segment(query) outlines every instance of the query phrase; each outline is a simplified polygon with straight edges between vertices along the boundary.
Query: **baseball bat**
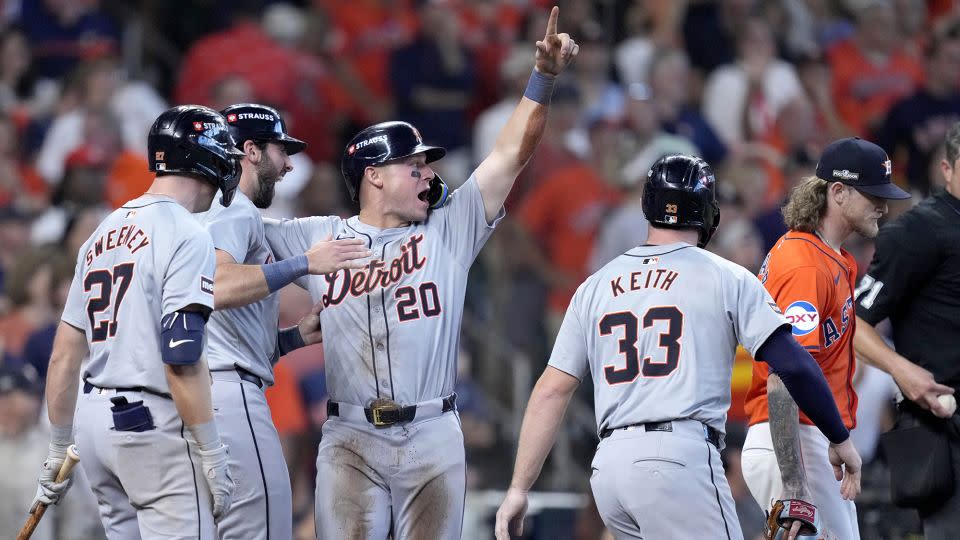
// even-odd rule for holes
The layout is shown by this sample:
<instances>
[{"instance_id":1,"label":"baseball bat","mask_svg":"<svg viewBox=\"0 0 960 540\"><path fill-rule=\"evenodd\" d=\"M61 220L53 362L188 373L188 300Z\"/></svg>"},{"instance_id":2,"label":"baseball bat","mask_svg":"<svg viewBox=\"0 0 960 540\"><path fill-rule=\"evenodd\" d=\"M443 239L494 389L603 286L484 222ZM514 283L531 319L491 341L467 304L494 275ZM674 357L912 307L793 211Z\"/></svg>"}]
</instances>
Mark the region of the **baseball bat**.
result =
<instances>
[{"instance_id":1,"label":"baseball bat","mask_svg":"<svg viewBox=\"0 0 960 540\"><path fill-rule=\"evenodd\" d=\"M47 508L46 504L40 503L34 511L29 516L17 536L15 540L29 540ZM75 445L70 445L67 451L66 457L56 477L56 482L59 483L67 479L71 473L75 465L79 462L80 458L79 454Z\"/></svg>"}]
</instances>

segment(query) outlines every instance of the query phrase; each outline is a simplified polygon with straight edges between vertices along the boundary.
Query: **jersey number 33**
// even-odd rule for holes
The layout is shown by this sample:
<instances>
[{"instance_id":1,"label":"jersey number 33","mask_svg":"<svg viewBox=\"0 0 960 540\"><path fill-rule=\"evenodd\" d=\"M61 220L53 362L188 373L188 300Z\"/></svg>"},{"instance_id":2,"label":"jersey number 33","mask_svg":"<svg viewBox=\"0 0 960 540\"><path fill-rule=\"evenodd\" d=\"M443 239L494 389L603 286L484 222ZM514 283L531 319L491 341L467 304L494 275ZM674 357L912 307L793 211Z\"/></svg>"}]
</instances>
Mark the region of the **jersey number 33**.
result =
<instances>
[{"instance_id":1,"label":"jersey number 33","mask_svg":"<svg viewBox=\"0 0 960 540\"><path fill-rule=\"evenodd\" d=\"M683 313L675 306L658 306L649 308L639 319L633 312L624 311L605 314L599 323L599 332L601 336L610 336L616 328L622 327L622 336L619 340L619 351L625 360L625 366L619 369L614 365L605 365L604 374L608 384L613 385L633 382L642 374L646 379L669 376L679 365L681 345L679 340L683 332ZM664 360L655 360L650 356L645 356L641 361L637 343L640 333L654 326L657 322L666 323L657 327L666 329L659 334L659 347L665 351Z\"/></svg>"}]
</instances>

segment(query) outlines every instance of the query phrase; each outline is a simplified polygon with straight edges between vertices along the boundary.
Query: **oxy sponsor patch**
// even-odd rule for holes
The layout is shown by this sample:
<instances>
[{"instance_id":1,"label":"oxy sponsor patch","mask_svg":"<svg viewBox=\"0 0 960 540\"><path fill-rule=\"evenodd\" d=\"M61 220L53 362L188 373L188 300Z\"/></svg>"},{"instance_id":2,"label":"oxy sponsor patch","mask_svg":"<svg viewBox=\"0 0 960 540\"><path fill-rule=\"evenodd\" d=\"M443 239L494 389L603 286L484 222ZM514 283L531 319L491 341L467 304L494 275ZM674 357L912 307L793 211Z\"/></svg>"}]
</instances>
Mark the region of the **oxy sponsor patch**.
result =
<instances>
[{"instance_id":1,"label":"oxy sponsor patch","mask_svg":"<svg viewBox=\"0 0 960 540\"><path fill-rule=\"evenodd\" d=\"M800 336L808 334L814 330L819 325L819 314L815 306L807 301L799 300L790 304L784 312L786 319L791 323L793 335Z\"/></svg>"}]
</instances>

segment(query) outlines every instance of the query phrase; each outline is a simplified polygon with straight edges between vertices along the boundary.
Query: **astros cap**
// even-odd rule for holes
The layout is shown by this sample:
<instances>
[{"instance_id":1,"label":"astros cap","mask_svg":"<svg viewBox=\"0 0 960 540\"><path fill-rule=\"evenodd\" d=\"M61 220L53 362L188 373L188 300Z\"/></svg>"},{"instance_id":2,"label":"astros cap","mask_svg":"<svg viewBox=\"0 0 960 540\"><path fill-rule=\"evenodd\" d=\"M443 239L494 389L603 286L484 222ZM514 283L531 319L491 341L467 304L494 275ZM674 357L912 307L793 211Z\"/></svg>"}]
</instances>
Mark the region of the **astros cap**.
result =
<instances>
[{"instance_id":1,"label":"astros cap","mask_svg":"<svg viewBox=\"0 0 960 540\"><path fill-rule=\"evenodd\" d=\"M850 186L863 193L884 199L907 199L912 196L891 182L892 167L890 159L882 148L875 144L857 137L850 137L837 140L825 146L816 169L816 176L828 182L835 181Z\"/></svg>"}]
</instances>

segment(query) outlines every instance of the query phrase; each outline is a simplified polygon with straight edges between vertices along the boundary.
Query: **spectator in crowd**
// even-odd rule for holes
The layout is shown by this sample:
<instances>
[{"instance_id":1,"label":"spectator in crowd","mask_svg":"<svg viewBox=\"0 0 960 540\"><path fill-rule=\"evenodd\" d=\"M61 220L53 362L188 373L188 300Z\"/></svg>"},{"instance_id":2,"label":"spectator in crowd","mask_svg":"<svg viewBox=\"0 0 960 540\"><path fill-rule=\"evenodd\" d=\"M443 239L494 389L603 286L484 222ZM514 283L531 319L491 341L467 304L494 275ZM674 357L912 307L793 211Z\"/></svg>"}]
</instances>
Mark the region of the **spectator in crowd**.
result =
<instances>
[{"instance_id":1,"label":"spectator in crowd","mask_svg":"<svg viewBox=\"0 0 960 540\"><path fill-rule=\"evenodd\" d=\"M34 247L20 253L5 281L6 295L10 300L12 309L0 318L0 347L7 362L21 363L25 344L29 336L36 330L45 327L58 318L59 313L54 312L55 304L50 293L54 285L56 263L55 258L56 249Z\"/></svg>"},{"instance_id":2,"label":"spectator in crowd","mask_svg":"<svg viewBox=\"0 0 960 540\"><path fill-rule=\"evenodd\" d=\"M118 52L120 34L115 22L102 11L99 0L37 0L20 3L20 22L33 48L37 71L40 77L55 79L64 77L80 63Z\"/></svg>"},{"instance_id":3,"label":"spectator in crowd","mask_svg":"<svg viewBox=\"0 0 960 540\"><path fill-rule=\"evenodd\" d=\"M59 321L57 317L64 308L75 268L76 257L66 254L62 249L51 247L49 251L50 259L42 263L31 283L37 290L33 292L38 298L38 302L48 302L52 316L38 322L37 326L25 339L19 364L29 366L37 372L41 382L45 381L57 325ZM42 287L48 284L48 288L43 291Z\"/></svg>"},{"instance_id":4,"label":"spectator in crowd","mask_svg":"<svg viewBox=\"0 0 960 540\"><path fill-rule=\"evenodd\" d=\"M720 166L727 156L727 148L697 108L691 107L689 89L692 84L688 57L681 49L657 49L650 61L649 82L653 101L662 129L668 133L686 138L697 147L699 155L714 167Z\"/></svg>"},{"instance_id":5,"label":"spectator in crowd","mask_svg":"<svg viewBox=\"0 0 960 540\"><path fill-rule=\"evenodd\" d=\"M89 135L88 117L109 111L115 115L108 126L100 127L120 130L120 147L142 156L146 155L146 137L153 119L167 108L166 103L149 85L141 81L128 81L116 58L103 58L80 65L74 73L61 101L62 112L54 118L37 157L36 168L50 186L60 183L63 177L67 158L73 152L84 145Z\"/></svg>"},{"instance_id":6,"label":"spectator in crowd","mask_svg":"<svg viewBox=\"0 0 960 540\"><path fill-rule=\"evenodd\" d=\"M929 193L930 179L927 166L936 148L941 144L950 128L960 117L960 21L959 19L931 40L926 57L926 77L922 86L911 95L899 101L891 108L879 133L878 142L897 163L905 163L905 179L911 190L920 196Z\"/></svg>"},{"instance_id":7,"label":"spectator in crowd","mask_svg":"<svg viewBox=\"0 0 960 540\"><path fill-rule=\"evenodd\" d=\"M763 261L764 255L762 238L750 220L742 216L733 216L732 220L725 220L723 228L719 228L710 245L710 250L718 255L747 269L754 274L758 272Z\"/></svg>"},{"instance_id":8,"label":"spectator in crowd","mask_svg":"<svg viewBox=\"0 0 960 540\"><path fill-rule=\"evenodd\" d=\"M649 2L631 2L626 10L624 22L626 37L615 46L613 52L614 62L619 80L623 85L627 86L633 83L649 83L650 64L656 50L656 45L651 30L652 23Z\"/></svg>"},{"instance_id":9,"label":"spectator in crowd","mask_svg":"<svg viewBox=\"0 0 960 540\"><path fill-rule=\"evenodd\" d=\"M707 74L719 67L734 62L737 52L736 39L743 30L742 23L751 13L757 3L757 0L718 0L714 2L686 2L688 5L682 25L682 32L685 49L690 56L692 65L702 74Z\"/></svg>"},{"instance_id":10,"label":"spectator in crowd","mask_svg":"<svg viewBox=\"0 0 960 540\"><path fill-rule=\"evenodd\" d=\"M270 37L262 27L259 19L262 9L262 3L255 0L234 0L232 25L225 30L206 35L192 44L182 62L173 95L174 102L205 104L210 103L214 87L228 77L241 77L247 80L253 88L255 101L286 109L291 103L299 74L297 69L297 53L283 46Z\"/></svg>"},{"instance_id":11,"label":"spectator in crowd","mask_svg":"<svg viewBox=\"0 0 960 540\"><path fill-rule=\"evenodd\" d=\"M0 429L0 457L4 466L0 479L0 498L5 502L0 509L0 531L12 534L23 524L36 489L36 455L46 452L49 442L48 428L40 419L42 397L39 377L30 366L22 367L0 364ZM97 512L97 501L81 468L77 467L72 474L76 492L65 498L63 503L50 508L32 536L33 540L101 540L105 537Z\"/></svg>"},{"instance_id":12,"label":"spectator in crowd","mask_svg":"<svg viewBox=\"0 0 960 540\"><path fill-rule=\"evenodd\" d=\"M459 32L459 22L451 6L441 2L422 1L418 11L421 21L421 30L413 42L396 50L391 56L389 66L393 94L396 101L395 115L401 120L409 122L430 135L432 141L445 147L448 153L442 163L438 163L443 179L467 179L472 164L468 142L467 113L475 83L474 76L475 63L472 52L461 43Z\"/></svg>"},{"instance_id":13,"label":"spectator in crowd","mask_svg":"<svg viewBox=\"0 0 960 540\"><path fill-rule=\"evenodd\" d=\"M31 221L31 217L12 205L0 206L0 291L5 291L12 267L23 251L29 244ZM9 307L9 298L4 292L0 297L0 313L6 312Z\"/></svg>"},{"instance_id":14,"label":"spectator in crowd","mask_svg":"<svg viewBox=\"0 0 960 540\"><path fill-rule=\"evenodd\" d=\"M559 327L570 299L578 285L586 275L588 259L603 216L619 202L620 196L615 187L615 178L604 177L602 173L613 156L619 157L619 145L623 133L619 119L597 118L588 128L592 149L588 160L556 171L530 192L518 210L519 221L517 244L510 249L530 267L548 288L548 302L544 320L548 338L552 339Z\"/></svg>"},{"instance_id":15,"label":"spectator in crowd","mask_svg":"<svg viewBox=\"0 0 960 540\"><path fill-rule=\"evenodd\" d=\"M898 40L902 42L906 53L918 59L922 59L924 50L928 43L928 29L927 25L928 19L925 0L891 0L896 22Z\"/></svg>"},{"instance_id":16,"label":"spectator in crowd","mask_svg":"<svg viewBox=\"0 0 960 540\"><path fill-rule=\"evenodd\" d=\"M500 65L499 81L501 99L481 112L474 123L473 137L472 163L479 163L492 149L500 129L505 125L515 106L522 95L531 67L529 52L520 47L514 47Z\"/></svg>"},{"instance_id":17,"label":"spectator in crowd","mask_svg":"<svg viewBox=\"0 0 960 540\"><path fill-rule=\"evenodd\" d=\"M830 66L822 54L813 54L799 59L797 63L797 71L806 96L814 108L818 146L823 147L830 141L852 135L851 129L844 121L838 112L833 93L833 76Z\"/></svg>"},{"instance_id":18,"label":"spectator in crowd","mask_svg":"<svg viewBox=\"0 0 960 540\"><path fill-rule=\"evenodd\" d=\"M0 206L12 204L26 211L33 211L43 209L48 203L48 186L32 167L20 159L19 137L13 120L7 115L0 113Z\"/></svg>"},{"instance_id":19,"label":"spectator in crowd","mask_svg":"<svg viewBox=\"0 0 960 540\"><path fill-rule=\"evenodd\" d=\"M586 33L582 34L583 38L579 43L581 48L576 62L572 66L571 74L579 93L581 106L578 135L570 140L571 147L582 159L590 159L588 154L591 150L590 138L584 128L588 125L602 119L621 117L625 114L625 94L623 88L611 78L611 48L606 36L599 24L593 21L579 23Z\"/></svg>"},{"instance_id":20,"label":"spectator in crowd","mask_svg":"<svg viewBox=\"0 0 960 540\"><path fill-rule=\"evenodd\" d=\"M703 111L705 117L724 143L730 146L761 139L772 129L776 118L782 108L803 91L793 65L777 58L772 32L766 21L758 17L750 17L743 24L741 32L737 38L737 58L735 62L721 66L710 74L705 85L703 97Z\"/></svg>"},{"instance_id":21,"label":"spectator in crowd","mask_svg":"<svg viewBox=\"0 0 960 540\"><path fill-rule=\"evenodd\" d=\"M56 81L48 78L38 78L36 65L26 36L21 28L11 27L0 33L0 110L14 119L19 129L24 129L30 121L44 118L51 113L55 105L59 89Z\"/></svg>"},{"instance_id":22,"label":"spectator in crowd","mask_svg":"<svg viewBox=\"0 0 960 540\"><path fill-rule=\"evenodd\" d=\"M903 43L897 39L897 31L894 11L888 1L867 1L855 10L856 31L850 38L839 43L827 52L832 72L832 93L839 115L852 130L854 135L870 138L882 122L889 108L898 100L910 94L923 78L923 70L919 60L904 51Z\"/></svg>"}]
</instances>

